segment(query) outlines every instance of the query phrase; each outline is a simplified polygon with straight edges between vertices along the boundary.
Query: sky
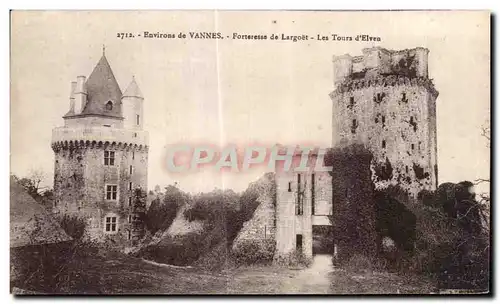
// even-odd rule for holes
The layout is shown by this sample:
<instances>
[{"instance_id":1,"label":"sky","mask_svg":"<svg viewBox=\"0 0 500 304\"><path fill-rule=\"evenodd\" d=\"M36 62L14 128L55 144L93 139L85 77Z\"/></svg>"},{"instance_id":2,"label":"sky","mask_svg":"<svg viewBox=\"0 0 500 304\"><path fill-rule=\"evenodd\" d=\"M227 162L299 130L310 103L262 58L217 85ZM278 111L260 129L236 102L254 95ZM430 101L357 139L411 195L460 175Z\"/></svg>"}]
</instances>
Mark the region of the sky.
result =
<instances>
[{"instance_id":1,"label":"sky","mask_svg":"<svg viewBox=\"0 0 500 304\"><path fill-rule=\"evenodd\" d=\"M11 14L11 172L24 177L32 170L43 170L47 174L46 185L52 186L54 159L50 144L52 128L63 125L62 117L69 108L70 83L79 75L88 76L102 55L102 46L106 45L106 57L123 92L134 76L144 96L144 129L150 133L148 188L176 183L184 190L192 192L209 191L215 188L231 188L239 192L265 172L262 167L239 174L221 174L209 168L201 172L174 174L166 171L165 160L168 145L181 143L193 146L199 144L248 146L258 144L270 146L275 144L331 146L332 133L332 106L328 94L334 90L332 56L346 54L361 55L363 48L377 46L397 50L421 46L429 49L429 75L439 93L437 100L437 122L439 183L489 178L489 148L480 131L490 117L490 51L489 14L484 12L323 12L261 11L247 12L225 11L124 11L118 12L21 11ZM136 35L145 31L178 34L182 32L220 32L224 35L243 34L330 35L353 36L364 34L381 37L381 42L334 41L206 40L174 39L118 38L116 33L132 33Z\"/></svg>"}]
</instances>

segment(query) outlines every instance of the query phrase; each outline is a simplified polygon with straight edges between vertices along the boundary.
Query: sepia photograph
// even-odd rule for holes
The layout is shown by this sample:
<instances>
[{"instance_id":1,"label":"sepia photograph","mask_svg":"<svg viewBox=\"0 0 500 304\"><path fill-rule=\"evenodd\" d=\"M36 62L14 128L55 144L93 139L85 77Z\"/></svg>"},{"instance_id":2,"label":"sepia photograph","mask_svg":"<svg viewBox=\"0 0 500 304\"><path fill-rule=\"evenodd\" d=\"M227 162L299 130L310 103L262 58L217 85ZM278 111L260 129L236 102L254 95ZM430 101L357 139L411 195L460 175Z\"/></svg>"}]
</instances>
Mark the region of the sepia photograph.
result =
<instances>
[{"instance_id":1,"label":"sepia photograph","mask_svg":"<svg viewBox=\"0 0 500 304\"><path fill-rule=\"evenodd\" d=\"M249 11L227 10L90 11L11 10L10 19L10 293L16 296L37 295L492 295L490 197L491 51L491 13L487 11L353 11L299 10Z\"/></svg>"}]
</instances>

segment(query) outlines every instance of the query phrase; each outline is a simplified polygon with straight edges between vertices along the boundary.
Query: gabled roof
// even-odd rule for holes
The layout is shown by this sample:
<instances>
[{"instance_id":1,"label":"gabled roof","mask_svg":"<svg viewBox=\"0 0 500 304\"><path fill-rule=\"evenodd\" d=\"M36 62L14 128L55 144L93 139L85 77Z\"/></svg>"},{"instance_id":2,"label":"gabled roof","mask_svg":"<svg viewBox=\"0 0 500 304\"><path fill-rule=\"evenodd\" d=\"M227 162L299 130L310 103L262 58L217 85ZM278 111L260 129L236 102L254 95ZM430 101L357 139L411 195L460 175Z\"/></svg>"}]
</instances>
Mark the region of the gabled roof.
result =
<instances>
[{"instance_id":1,"label":"gabled roof","mask_svg":"<svg viewBox=\"0 0 500 304\"><path fill-rule=\"evenodd\" d=\"M121 100L122 94L121 90L115 78L111 68L104 54L101 58L90 75L86 83L87 97L87 102L81 114L93 114L111 116L119 118L122 118ZM112 102L113 106L111 110L107 109L106 104L110 101Z\"/></svg>"},{"instance_id":2,"label":"gabled roof","mask_svg":"<svg viewBox=\"0 0 500 304\"><path fill-rule=\"evenodd\" d=\"M133 97L144 98L141 91L138 86L135 80L135 77L133 77L132 81L127 88L123 94L123 97Z\"/></svg>"},{"instance_id":3,"label":"gabled roof","mask_svg":"<svg viewBox=\"0 0 500 304\"><path fill-rule=\"evenodd\" d=\"M36 202L11 175L10 182L10 248L31 245L36 245L49 244L63 242L73 240L65 232L49 212L40 204Z\"/></svg>"}]
</instances>

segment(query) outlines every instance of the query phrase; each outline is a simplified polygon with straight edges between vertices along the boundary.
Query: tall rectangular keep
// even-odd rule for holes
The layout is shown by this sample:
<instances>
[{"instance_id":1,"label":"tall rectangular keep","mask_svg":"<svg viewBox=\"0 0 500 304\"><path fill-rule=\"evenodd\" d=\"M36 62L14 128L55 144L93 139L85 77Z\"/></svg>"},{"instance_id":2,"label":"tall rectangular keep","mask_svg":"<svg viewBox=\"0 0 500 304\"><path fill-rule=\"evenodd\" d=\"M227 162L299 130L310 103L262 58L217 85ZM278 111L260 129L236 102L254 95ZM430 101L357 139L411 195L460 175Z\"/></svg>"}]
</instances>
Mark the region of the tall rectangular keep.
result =
<instances>
[{"instance_id":1,"label":"tall rectangular keep","mask_svg":"<svg viewBox=\"0 0 500 304\"><path fill-rule=\"evenodd\" d=\"M348 55L337 56L333 58L335 90L330 94L333 108L332 119L333 124L332 141L334 147L338 144L364 143L374 155L373 172L373 179L377 188L384 188L390 185L398 185L416 197L421 190L435 190L438 184L437 161L436 104L438 93L428 75L428 50L420 47L412 49L396 51L376 47L363 50L363 55L354 57Z\"/></svg>"}]
</instances>

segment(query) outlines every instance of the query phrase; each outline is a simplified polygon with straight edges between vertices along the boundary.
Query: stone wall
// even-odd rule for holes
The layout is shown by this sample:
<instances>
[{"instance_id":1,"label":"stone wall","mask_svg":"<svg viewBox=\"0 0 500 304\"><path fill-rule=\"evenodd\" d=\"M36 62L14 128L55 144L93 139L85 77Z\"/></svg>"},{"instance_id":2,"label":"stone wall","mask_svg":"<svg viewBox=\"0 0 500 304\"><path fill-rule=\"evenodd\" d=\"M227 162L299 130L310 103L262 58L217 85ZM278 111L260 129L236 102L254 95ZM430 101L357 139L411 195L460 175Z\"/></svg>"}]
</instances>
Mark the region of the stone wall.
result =
<instances>
[{"instance_id":1,"label":"stone wall","mask_svg":"<svg viewBox=\"0 0 500 304\"><path fill-rule=\"evenodd\" d=\"M437 156L436 111L435 101L438 94L429 78L417 76L409 76L406 72L399 75L395 74L398 70L393 69L389 75L378 72L374 75L359 77L359 75L347 77L337 84L337 88L331 95L333 103L333 126L334 132L332 140L333 144L346 143L364 143L374 155L374 160L372 168L374 180L377 188L384 188L388 186L397 184L414 196L422 189L434 190L437 186ZM394 53L393 57L398 58L398 62L405 59L404 54ZM419 61L414 61L415 66L420 66ZM422 69L421 74L427 74Z\"/></svg>"},{"instance_id":2,"label":"stone wall","mask_svg":"<svg viewBox=\"0 0 500 304\"><path fill-rule=\"evenodd\" d=\"M86 218L87 222L87 233L90 238L120 246L136 241L142 236L142 229L138 229L133 223L136 212L134 208L134 190L138 187L147 190L147 171L148 151L144 149L125 148L117 145L89 145L85 144L72 146L54 146L55 158L54 192L55 200L54 210L61 214L68 214ZM105 232L105 217L110 215L117 216L117 233L112 233ZM106 184L117 185L117 200L106 200ZM115 166L104 166L104 151L115 151ZM132 166L132 174L130 174L130 166Z\"/></svg>"},{"instance_id":3,"label":"stone wall","mask_svg":"<svg viewBox=\"0 0 500 304\"><path fill-rule=\"evenodd\" d=\"M233 249L238 247L242 243L246 241L256 240L256 241L268 239L274 240L275 238L276 217L275 210L275 201L276 191L275 187L274 174L268 173L248 187L253 187L260 194L257 200L259 204L252 218L248 221L244 223L242 228L233 243Z\"/></svg>"}]
</instances>

